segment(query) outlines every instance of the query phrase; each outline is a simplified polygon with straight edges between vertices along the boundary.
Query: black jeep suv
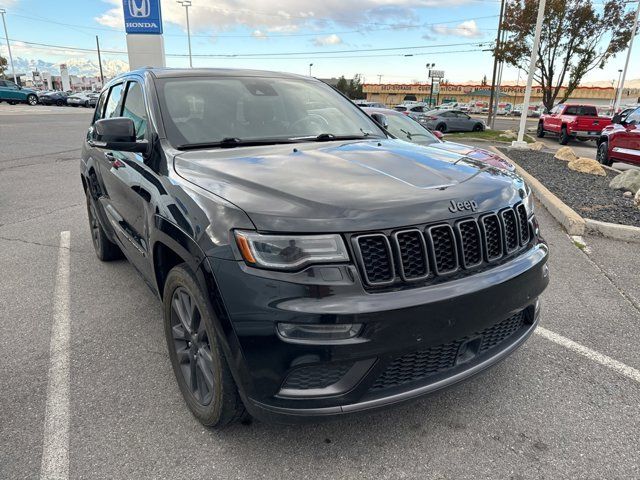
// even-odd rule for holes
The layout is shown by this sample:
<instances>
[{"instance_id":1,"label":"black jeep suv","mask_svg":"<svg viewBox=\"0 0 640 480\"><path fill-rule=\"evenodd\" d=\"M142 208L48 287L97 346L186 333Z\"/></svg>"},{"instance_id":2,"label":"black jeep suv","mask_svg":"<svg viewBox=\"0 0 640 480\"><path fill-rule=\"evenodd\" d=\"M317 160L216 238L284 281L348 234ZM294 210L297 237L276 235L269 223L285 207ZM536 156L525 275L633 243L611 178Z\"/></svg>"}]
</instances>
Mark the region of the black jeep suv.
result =
<instances>
[{"instance_id":1,"label":"black jeep suv","mask_svg":"<svg viewBox=\"0 0 640 480\"><path fill-rule=\"evenodd\" d=\"M191 411L205 425L220 427L247 412L264 420L291 422L329 417L395 404L461 381L507 357L533 332L538 320L538 298L548 283L548 248L540 236L528 187L514 174L453 153L394 140L384 129L385 118L372 119L332 88L312 78L261 71L144 69L116 77L103 89L83 147L81 171L93 241L98 258L106 261L125 255L163 302L164 325L170 359L180 388Z\"/></svg>"}]
</instances>

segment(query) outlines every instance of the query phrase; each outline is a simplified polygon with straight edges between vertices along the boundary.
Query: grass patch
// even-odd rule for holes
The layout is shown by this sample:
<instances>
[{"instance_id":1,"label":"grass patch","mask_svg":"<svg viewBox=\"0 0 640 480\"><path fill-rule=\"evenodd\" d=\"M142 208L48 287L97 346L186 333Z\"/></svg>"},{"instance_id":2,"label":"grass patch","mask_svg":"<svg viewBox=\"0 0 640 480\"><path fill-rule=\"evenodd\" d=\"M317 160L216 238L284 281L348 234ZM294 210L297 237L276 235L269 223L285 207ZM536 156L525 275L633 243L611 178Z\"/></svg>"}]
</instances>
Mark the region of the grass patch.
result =
<instances>
[{"instance_id":1,"label":"grass patch","mask_svg":"<svg viewBox=\"0 0 640 480\"><path fill-rule=\"evenodd\" d=\"M463 139L467 138L472 139L482 139L492 141L504 142L511 143L511 141L517 139L512 139L499 136L505 132L502 130L485 130L478 132L459 132L448 134L446 134L446 138L455 141L459 139ZM524 134L524 140L528 143L532 143L535 141L530 135Z\"/></svg>"}]
</instances>

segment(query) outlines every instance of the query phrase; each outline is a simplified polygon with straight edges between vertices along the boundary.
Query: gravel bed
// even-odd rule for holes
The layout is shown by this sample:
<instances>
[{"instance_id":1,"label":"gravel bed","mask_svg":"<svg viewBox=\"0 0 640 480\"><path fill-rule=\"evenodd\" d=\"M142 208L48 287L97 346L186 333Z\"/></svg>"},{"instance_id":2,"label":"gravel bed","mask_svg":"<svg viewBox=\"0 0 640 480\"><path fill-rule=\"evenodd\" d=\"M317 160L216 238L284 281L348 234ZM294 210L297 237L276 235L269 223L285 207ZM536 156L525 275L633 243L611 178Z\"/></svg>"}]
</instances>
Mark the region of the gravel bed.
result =
<instances>
[{"instance_id":1,"label":"gravel bed","mask_svg":"<svg viewBox=\"0 0 640 480\"><path fill-rule=\"evenodd\" d=\"M622 191L609 188L609 183L616 174L607 170L607 176L603 177L576 172L567 167L568 162L555 159L552 153L501 148L502 151L538 180L566 204L584 218L619 224L636 226L640 227L640 210L634 206L633 198L624 197Z\"/></svg>"}]
</instances>

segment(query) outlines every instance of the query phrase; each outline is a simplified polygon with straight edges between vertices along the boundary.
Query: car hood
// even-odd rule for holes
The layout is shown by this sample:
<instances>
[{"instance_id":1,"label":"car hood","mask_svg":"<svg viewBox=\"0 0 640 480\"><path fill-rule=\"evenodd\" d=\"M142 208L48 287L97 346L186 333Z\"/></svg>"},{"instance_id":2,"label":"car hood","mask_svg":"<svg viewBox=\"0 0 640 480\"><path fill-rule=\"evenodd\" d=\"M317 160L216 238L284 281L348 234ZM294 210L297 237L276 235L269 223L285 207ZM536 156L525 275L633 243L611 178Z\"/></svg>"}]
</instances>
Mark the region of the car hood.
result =
<instances>
[{"instance_id":1,"label":"car hood","mask_svg":"<svg viewBox=\"0 0 640 480\"><path fill-rule=\"evenodd\" d=\"M475 201L479 211L492 211L519 201L524 185L518 177L510 173L444 150L420 146L396 140L344 141L189 151L178 154L174 159L175 172L185 179L234 204L245 211L259 230L289 232L359 231L412 225L472 214L469 210L450 212L451 202Z\"/></svg>"},{"instance_id":2,"label":"car hood","mask_svg":"<svg viewBox=\"0 0 640 480\"><path fill-rule=\"evenodd\" d=\"M447 141L440 143L431 145L432 147L444 150L469 157L483 162L493 166L511 171L515 171L515 166L493 153L486 150L452 142Z\"/></svg>"}]
</instances>

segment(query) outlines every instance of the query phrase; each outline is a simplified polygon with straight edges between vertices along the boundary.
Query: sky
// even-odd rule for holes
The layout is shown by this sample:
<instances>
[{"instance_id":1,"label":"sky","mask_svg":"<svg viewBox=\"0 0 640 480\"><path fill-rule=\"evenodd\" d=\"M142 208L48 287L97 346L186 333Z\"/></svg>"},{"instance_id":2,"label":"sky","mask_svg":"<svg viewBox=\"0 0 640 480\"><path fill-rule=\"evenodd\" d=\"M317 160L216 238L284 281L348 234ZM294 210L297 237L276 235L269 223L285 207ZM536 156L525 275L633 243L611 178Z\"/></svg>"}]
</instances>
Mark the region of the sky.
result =
<instances>
[{"instance_id":1,"label":"sky","mask_svg":"<svg viewBox=\"0 0 640 480\"><path fill-rule=\"evenodd\" d=\"M309 74L309 64L313 63L312 76L323 78L362 75L367 83L408 83L427 80L426 63L436 63L436 69L445 71L445 78L452 82L480 81L485 74L490 80L493 63L488 44L496 38L500 0L324 0L318 1L280 0L193 0L190 13L194 67L228 67L264 69ZM79 50L95 48L95 35L99 36L104 60L120 64L127 61L126 47L121 0L61 0L52 5L51 0L0 0L0 7L7 10L6 19L14 57L57 63L97 61L96 52ZM188 67L185 9L174 0L162 0L165 48L168 67ZM583 81L588 82L613 81L624 64L626 53L617 55L604 69L592 72ZM640 41L632 56L627 80L640 78ZM506 68L502 79L514 82L519 77L516 69ZM0 55L8 56L3 34L0 43ZM198 55L229 55L224 58L199 57ZM37 46L32 43L53 45L58 47Z\"/></svg>"}]
</instances>

